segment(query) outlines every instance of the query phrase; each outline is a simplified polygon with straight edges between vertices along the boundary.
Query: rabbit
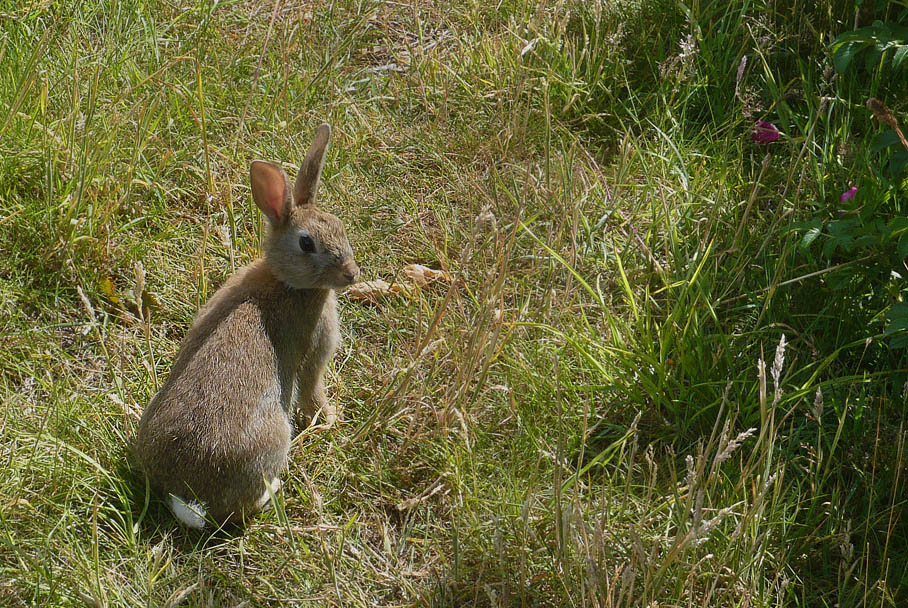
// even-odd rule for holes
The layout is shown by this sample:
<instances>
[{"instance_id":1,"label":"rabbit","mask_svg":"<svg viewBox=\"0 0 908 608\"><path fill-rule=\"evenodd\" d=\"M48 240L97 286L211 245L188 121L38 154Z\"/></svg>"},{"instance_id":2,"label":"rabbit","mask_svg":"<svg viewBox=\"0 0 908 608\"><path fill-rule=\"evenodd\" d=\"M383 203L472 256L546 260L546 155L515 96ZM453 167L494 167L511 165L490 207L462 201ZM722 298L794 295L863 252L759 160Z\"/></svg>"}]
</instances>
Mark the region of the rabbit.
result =
<instances>
[{"instance_id":1,"label":"rabbit","mask_svg":"<svg viewBox=\"0 0 908 608\"><path fill-rule=\"evenodd\" d=\"M340 340L335 292L355 283L360 271L340 219L316 207L316 192L331 131L326 123L319 127L299 171L292 194L286 174L277 164L255 160L250 167L252 199L268 219L269 228L263 240L263 256L236 272L200 310L180 348L170 376L149 403L140 420L134 451L152 486L165 495L172 512L184 525L193 528L244 522L246 517L264 508L280 486L280 473L286 467L295 415L314 416L321 410L333 423L334 411L326 400L323 376Z\"/></svg>"}]
</instances>

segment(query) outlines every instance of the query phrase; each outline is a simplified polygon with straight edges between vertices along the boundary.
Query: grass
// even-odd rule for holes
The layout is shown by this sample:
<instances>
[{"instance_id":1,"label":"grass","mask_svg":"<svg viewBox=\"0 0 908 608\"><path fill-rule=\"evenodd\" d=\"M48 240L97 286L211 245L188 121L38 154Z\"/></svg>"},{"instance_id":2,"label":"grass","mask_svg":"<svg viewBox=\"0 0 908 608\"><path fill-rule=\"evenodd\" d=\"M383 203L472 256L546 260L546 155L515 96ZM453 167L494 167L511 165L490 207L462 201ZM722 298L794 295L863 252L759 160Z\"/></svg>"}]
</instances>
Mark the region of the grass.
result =
<instances>
[{"instance_id":1,"label":"grass","mask_svg":"<svg viewBox=\"0 0 908 608\"><path fill-rule=\"evenodd\" d=\"M904 263L877 222L905 216L906 183L873 140L882 129L862 106L871 95L884 100L904 124L905 92L883 62L847 75L832 72L828 45L857 24L900 19L897 3L635 2L388 3L384 2L97 2L0 4L0 396L0 606L71 606L379 606L900 606L908 597L908 522L905 517L906 360L892 312L904 301ZM328 375L330 397L344 412L338 427L297 436L277 504L239 535L183 530L130 467L126 451L142 409L162 382L195 311L232 271L257 256L262 222L248 194L247 165L258 157L282 162L293 174L317 123L336 128L323 176L323 204L343 219L366 279L401 281L410 262L445 269L458 279L368 304L341 296L344 342ZM755 144L748 133L758 118L776 123L784 136L769 147ZM858 208L839 205L839 194L859 184Z\"/></svg>"}]
</instances>

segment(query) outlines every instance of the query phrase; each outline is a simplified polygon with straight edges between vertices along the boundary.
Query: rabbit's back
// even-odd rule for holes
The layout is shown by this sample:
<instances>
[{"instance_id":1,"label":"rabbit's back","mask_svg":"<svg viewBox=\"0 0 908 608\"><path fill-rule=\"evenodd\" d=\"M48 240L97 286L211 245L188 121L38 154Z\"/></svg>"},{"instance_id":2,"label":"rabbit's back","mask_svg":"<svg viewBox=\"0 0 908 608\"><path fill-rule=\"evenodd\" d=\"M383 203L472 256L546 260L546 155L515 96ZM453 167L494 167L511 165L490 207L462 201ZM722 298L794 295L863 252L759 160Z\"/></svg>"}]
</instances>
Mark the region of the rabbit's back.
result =
<instances>
[{"instance_id":1,"label":"rabbit's back","mask_svg":"<svg viewBox=\"0 0 908 608\"><path fill-rule=\"evenodd\" d=\"M215 521L253 511L263 496L263 478L276 478L285 465L292 429L287 413L293 395L296 370L306 351L312 347L306 342L319 318L304 295L295 294L275 279L261 263L254 263L240 272L218 291L201 311L181 347L171 375L143 414L137 440L137 453L152 483L163 491L190 501L202 502Z\"/></svg>"}]
</instances>

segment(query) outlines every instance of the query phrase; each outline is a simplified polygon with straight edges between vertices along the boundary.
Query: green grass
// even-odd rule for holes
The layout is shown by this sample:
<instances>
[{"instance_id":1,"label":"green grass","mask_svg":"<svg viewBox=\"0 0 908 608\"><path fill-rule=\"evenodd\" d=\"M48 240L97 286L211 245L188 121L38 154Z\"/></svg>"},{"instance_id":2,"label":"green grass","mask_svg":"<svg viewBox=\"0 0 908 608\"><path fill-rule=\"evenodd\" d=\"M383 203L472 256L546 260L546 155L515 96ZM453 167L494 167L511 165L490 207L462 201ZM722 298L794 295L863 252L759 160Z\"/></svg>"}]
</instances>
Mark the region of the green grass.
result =
<instances>
[{"instance_id":1,"label":"green grass","mask_svg":"<svg viewBox=\"0 0 908 608\"><path fill-rule=\"evenodd\" d=\"M906 177L887 168L892 155L871 145L882 128L863 107L868 96L879 97L906 123L905 81L873 64L834 74L828 45L857 24L903 19L898 3L808 2L556 2L453 3L155 2L0 2L0 606L423 606L900 606L908 599L905 350L890 341L895 308L904 302L904 264L883 224L906 215ZM328 375L329 394L345 417L337 428L300 434L275 509L256 518L244 533L198 533L181 528L128 464L127 447L143 408L165 377L194 312L233 270L256 257L263 223L247 191L248 165L256 157L283 162L292 176L315 128L322 121L336 128L323 176L322 204L344 219L365 278L401 281L410 262L445 269L458 279L368 304L340 297L344 342ZM753 143L749 132L758 118L776 123L784 136L769 147ZM840 204L839 194L859 184L857 208Z\"/></svg>"}]
</instances>

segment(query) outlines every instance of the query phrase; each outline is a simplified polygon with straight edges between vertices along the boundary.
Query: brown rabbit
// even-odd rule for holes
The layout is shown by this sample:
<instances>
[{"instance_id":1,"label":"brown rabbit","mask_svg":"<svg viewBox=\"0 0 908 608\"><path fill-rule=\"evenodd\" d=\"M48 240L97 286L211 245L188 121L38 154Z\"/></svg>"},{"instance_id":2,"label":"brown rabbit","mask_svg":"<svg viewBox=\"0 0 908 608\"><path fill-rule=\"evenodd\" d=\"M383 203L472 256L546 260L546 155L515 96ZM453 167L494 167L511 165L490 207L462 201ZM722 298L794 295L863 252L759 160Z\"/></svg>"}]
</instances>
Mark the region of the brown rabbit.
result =
<instances>
[{"instance_id":1,"label":"brown rabbit","mask_svg":"<svg viewBox=\"0 0 908 608\"><path fill-rule=\"evenodd\" d=\"M279 476L287 461L294 417L299 410L310 417L322 410L332 422L334 414L325 397L323 374L339 342L335 291L353 283L360 273L340 219L315 207L316 191L330 134L330 126L322 124L301 166L292 195L285 172L278 166L264 161L253 161L250 171L253 200L269 219L270 229L263 242L264 256L238 271L216 292L198 314L181 347L169 378L147 406L139 424L135 451L153 486L168 496L168 502L175 515L187 526L201 528L208 520L216 524L239 521L262 508L280 485Z\"/></svg>"}]
</instances>

